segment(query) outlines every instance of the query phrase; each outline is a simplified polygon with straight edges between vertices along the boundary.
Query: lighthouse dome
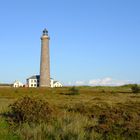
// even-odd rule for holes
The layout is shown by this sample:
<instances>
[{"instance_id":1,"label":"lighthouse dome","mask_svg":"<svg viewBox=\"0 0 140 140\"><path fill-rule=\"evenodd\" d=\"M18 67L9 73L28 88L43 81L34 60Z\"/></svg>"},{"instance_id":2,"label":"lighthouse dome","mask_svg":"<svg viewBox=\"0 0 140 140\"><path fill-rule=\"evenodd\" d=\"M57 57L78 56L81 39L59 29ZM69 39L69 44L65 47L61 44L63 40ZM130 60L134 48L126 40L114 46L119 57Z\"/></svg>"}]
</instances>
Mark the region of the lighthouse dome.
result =
<instances>
[{"instance_id":1,"label":"lighthouse dome","mask_svg":"<svg viewBox=\"0 0 140 140\"><path fill-rule=\"evenodd\" d=\"M45 28L43 31L43 36L46 35L48 35L48 30Z\"/></svg>"}]
</instances>

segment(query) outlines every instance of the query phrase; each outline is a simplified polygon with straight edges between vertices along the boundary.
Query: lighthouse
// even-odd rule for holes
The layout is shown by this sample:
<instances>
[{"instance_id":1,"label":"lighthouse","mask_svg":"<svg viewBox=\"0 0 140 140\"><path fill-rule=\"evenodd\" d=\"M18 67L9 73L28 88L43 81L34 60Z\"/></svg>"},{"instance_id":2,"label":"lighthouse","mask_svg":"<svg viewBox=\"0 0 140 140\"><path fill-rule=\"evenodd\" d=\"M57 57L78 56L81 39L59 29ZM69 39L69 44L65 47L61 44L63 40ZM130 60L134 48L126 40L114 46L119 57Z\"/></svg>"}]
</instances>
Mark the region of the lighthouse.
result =
<instances>
[{"instance_id":1,"label":"lighthouse","mask_svg":"<svg viewBox=\"0 0 140 140\"><path fill-rule=\"evenodd\" d=\"M50 87L50 62L49 47L49 43L50 37L48 36L48 32L46 28L45 30L44 28L43 33L41 37L41 53L40 68L40 80L39 87Z\"/></svg>"}]
</instances>

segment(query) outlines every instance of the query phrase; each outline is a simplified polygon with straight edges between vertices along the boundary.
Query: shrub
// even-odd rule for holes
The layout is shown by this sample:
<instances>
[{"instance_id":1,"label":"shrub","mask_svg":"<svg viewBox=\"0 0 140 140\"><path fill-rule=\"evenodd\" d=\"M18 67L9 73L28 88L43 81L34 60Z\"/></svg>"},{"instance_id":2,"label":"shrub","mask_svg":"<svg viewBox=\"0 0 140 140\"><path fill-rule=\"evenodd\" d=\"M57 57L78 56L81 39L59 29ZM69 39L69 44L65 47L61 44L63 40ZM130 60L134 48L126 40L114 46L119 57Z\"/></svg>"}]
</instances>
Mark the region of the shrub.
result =
<instances>
[{"instance_id":1,"label":"shrub","mask_svg":"<svg viewBox=\"0 0 140 140\"><path fill-rule=\"evenodd\" d=\"M105 92L104 88L102 91L101 89L101 93L105 93Z\"/></svg>"},{"instance_id":2,"label":"shrub","mask_svg":"<svg viewBox=\"0 0 140 140\"><path fill-rule=\"evenodd\" d=\"M69 95L79 95L79 90L74 86L70 88L69 91L70 91Z\"/></svg>"},{"instance_id":3,"label":"shrub","mask_svg":"<svg viewBox=\"0 0 140 140\"><path fill-rule=\"evenodd\" d=\"M131 89L133 93L139 93L140 91L140 89L138 85L136 84L135 84L131 86Z\"/></svg>"},{"instance_id":4,"label":"shrub","mask_svg":"<svg viewBox=\"0 0 140 140\"><path fill-rule=\"evenodd\" d=\"M20 99L16 101L14 101L16 102L12 104L8 107L10 107L10 111L7 114L8 118L8 122L11 124L28 123L38 123L44 121L48 121L50 118L52 114L52 109L48 103L48 102L41 100L33 98L28 97L24 97Z\"/></svg>"}]
</instances>

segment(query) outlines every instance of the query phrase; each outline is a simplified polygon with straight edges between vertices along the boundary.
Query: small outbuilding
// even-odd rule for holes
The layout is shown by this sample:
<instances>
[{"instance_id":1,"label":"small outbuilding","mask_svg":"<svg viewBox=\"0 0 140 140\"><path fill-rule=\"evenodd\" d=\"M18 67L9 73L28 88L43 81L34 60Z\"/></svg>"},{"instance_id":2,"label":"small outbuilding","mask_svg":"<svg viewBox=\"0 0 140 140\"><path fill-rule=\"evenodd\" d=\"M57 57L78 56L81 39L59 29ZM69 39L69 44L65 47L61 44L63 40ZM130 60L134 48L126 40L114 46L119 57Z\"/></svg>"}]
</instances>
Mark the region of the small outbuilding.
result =
<instances>
[{"instance_id":1,"label":"small outbuilding","mask_svg":"<svg viewBox=\"0 0 140 140\"><path fill-rule=\"evenodd\" d=\"M25 85L23 84L19 81L16 80L13 84L13 87L18 88L19 87L23 87Z\"/></svg>"},{"instance_id":2,"label":"small outbuilding","mask_svg":"<svg viewBox=\"0 0 140 140\"><path fill-rule=\"evenodd\" d=\"M58 81L54 81L52 78L51 81L51 86L52 88L57 87L62 87L62 84Z\"/></svg>"}]
</instances>

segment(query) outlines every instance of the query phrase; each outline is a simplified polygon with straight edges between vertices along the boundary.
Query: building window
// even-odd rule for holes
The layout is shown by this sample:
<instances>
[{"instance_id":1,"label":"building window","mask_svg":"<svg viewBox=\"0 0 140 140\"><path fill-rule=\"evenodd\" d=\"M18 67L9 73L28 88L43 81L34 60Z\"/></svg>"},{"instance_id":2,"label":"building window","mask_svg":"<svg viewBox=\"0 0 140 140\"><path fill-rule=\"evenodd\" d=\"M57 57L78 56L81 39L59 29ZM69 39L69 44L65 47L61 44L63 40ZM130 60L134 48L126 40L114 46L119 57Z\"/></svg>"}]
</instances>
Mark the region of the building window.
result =
<instances>
[{"instance_id":1,"label":"building window","mask_svg":"<svg viewBox=\"0 0 140 140\"><path fill-rule=\"evenodd\" d=\"M36 82L36 80L33 81Z\"/></svg>"},{"instance_id":2,"label":"building window","mask_svg":"<svg viewBox=\"0 0 140 140\"><path fill-rule=\"evenodd\" d=\"M31 87L33 87L33 84L31 84Z\"/></svg>"},{"instance_id":3,"label":"building window","mask_svg":"<svg viewBox=\"0 0 140 140\"><path fill-rule=\"evenodd\" d=\"M34 87L36 87L36 84L34 84Z\"/></svg>"}]
</instances>

